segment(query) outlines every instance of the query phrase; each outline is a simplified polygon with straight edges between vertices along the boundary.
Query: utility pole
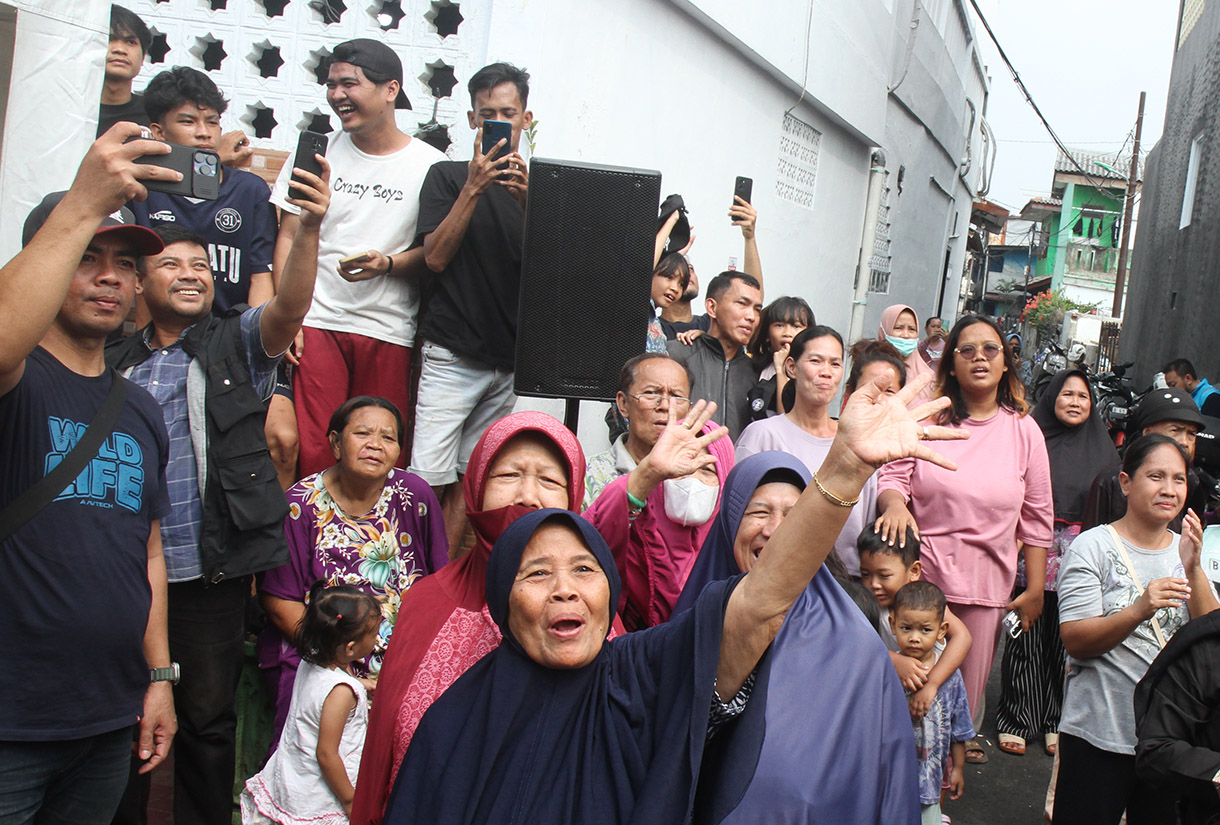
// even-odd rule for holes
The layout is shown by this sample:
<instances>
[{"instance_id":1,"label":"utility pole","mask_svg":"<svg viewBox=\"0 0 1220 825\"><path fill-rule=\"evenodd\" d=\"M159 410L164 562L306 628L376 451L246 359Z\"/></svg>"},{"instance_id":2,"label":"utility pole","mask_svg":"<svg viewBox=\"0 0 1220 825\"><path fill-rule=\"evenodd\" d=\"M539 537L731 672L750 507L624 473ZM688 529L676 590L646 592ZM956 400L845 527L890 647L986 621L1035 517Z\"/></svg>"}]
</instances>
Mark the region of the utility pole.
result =
<instances>
[{"instance_id":1,"label":"utility pole","mask_svg":"<svg viewBox=\"0 0 1220 825\"><path fill-rule=\"evenodd\" d=\"M1129 166L1129 175L1126 191L1115 287L1111 316L1117 318L1121 317L1124 286L1128 255L1128 248L1139 166L1139 152L1146 93L1141 91L1134 136L1132 157Z\"/></svg>"}]
</instances>

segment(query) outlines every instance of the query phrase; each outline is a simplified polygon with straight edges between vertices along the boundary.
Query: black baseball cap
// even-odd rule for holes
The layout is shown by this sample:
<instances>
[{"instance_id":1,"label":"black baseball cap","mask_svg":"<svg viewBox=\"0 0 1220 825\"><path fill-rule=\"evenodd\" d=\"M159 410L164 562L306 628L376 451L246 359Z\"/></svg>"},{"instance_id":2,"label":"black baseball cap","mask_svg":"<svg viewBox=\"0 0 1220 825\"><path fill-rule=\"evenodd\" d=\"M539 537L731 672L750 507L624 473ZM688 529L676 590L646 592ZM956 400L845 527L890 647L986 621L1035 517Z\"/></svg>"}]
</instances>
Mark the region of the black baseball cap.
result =
<instances>
[{"instance_id":1,"label":"black baseball cap","mask_svg":"<svg viewBox=\"0 0 1220 825\"><path fill-rule=\"evenodd\" d=\"M134 215L131 210L124 206L104 219L95 233L95 237L105 235L124 237L132 243L140 255L149 255L161 252L165 248L161 238L149 228L137 224ZM23 226L22 239L22 246L26 247L67 192L61 191L49 194L30 212Z\"/></svg>"},{"instance_id":2,"label":"black baseball cap","mask_svg":"<svg viewBox=\"0 0 1220 825\"><path fill-rule=\"evenodd\" d=\"M412 107L403 89L403 72L401 60L389 46L373 39L360 38L339 43L332 52L331 61L336 62L348 63L390 78L399 82L400 90L395 101L395 108L411 110Z\"/></svg>"},{"instance_id":3,"label":"black baseball cap","mask_svg":"<svg viewBox=\"0 0 1220 825\"><path fill-rule=\"evenodd\" d=\"M1179 421L1196 425L1200 431L1205 429L1205 423L1191 394L1179 388L1153 389L1140 402L1137 414L1137 421L1139 430L1164 421Z\"/></svg>"}]
</instances>

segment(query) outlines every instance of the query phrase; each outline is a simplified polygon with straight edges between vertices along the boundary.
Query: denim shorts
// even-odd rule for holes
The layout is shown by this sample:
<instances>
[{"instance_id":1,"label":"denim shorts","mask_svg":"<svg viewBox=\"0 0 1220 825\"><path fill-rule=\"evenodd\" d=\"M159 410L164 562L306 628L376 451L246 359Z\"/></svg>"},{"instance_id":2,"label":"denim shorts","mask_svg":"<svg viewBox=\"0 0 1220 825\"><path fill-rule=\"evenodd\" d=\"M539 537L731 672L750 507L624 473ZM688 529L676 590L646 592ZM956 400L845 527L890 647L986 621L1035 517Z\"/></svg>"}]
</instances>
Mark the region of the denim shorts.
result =
<instances>
[{"instance_id":1,"label":"denim shorts","mask_svg":"<svg viewBox=\"0 0 1220 825\"><path fill-rule=\"evenodd\" d=\"M414 444L409 470L435 488L457 481L459 473L465 473L472 450L488 426L511 412L516 402L512 371L492 368L435 343L426 341L421 348L422 368L417 395Z\"/></svg>"}]
</instances>

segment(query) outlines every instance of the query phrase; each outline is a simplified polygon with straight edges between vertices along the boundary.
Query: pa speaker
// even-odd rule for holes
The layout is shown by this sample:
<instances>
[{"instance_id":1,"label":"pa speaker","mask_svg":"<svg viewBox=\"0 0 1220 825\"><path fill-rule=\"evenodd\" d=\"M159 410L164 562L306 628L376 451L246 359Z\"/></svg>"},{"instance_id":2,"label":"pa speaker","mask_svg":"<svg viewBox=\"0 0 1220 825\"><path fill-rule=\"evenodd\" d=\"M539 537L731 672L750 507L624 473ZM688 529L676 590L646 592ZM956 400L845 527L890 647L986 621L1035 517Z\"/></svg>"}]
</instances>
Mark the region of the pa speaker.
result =
<instances>
[{"instance_id":1,"label":"pa speaker","mask_svg":"<svg viewBox=\"0 0 1220 825\"><path fill-rule=\"evenodd\" d=\"M655 171L537 158L531 162L525 223L514 386L517 395L611 401L618 389L618 374L624 361L644 352L651 309L650 296L661 175Z\"/></svg>"}]
</instances>

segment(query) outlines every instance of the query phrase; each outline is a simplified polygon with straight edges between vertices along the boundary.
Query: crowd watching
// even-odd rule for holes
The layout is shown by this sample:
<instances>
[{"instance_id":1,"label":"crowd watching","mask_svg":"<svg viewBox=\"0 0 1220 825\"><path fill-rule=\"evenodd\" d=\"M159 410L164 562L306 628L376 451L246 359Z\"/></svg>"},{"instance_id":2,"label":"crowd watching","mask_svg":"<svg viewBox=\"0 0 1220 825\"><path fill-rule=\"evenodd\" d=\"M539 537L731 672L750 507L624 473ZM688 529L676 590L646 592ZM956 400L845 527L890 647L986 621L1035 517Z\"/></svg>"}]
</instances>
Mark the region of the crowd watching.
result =
<instances>
[{"instance_id":1,"label":"crowd watching","mask_svg":"<svg viewBox=\"0 0 1220 825\"><path fill-rule=\"evenodd\" d=\"M737 194L727 210L744 243L743 266L715 274L700 297L688 208L676 194L659 208L647 327L620 372L609 441L586 445L551 415L512 410L528 165L519 144L532 122L528 71L505 62L482 67L468 81L471 160L455 161L399 128L394 112L407 107L401 59L384 43L360 38L332 46L324 93L341 126L309 169L287 162L272 188L244 169L251 141L218 125L230 102L204 72L174 66L132 92L152 35L138 15L114 6L97 136L67 191L49 193L25 219L22 250L0 270L1 581L0 650L52 677L0 679L0 822L89 825L148 822L151 776L172 755L173 822L244 823L831 823L889 825L948 822L941 805L967 793L967 767L996 755L981 737L988 677L999 657L998 751L1017 758L1036 743L1058 760L1045 804L1053 823L1213 822L1220 765L1217 598L1201 555L1214 484L1194 462L1197 436L1220 410L1220 395L1185 357L1163 366L1166 385L1142 397L1120 453L1100 414L1088 370L1060 371L1031 407L1020 335L981 315L926 319L904 303L885 307L875 336L853 341L814 319L836 313L806 295L764 299L756 207ZM219 154L219 197L198 199L160 191L180 174L137 159L170 152L165 141ZM238 691L256 660L262 727ZM239 725L261 750L253 769L239 769ZM486 122L507 123L509 137L483 152Z\"/></svg>"}]
</instances>

